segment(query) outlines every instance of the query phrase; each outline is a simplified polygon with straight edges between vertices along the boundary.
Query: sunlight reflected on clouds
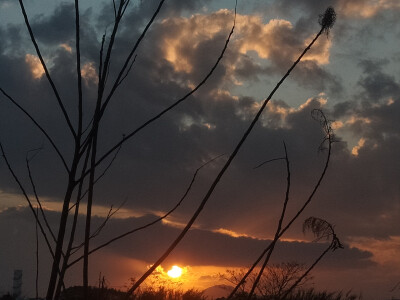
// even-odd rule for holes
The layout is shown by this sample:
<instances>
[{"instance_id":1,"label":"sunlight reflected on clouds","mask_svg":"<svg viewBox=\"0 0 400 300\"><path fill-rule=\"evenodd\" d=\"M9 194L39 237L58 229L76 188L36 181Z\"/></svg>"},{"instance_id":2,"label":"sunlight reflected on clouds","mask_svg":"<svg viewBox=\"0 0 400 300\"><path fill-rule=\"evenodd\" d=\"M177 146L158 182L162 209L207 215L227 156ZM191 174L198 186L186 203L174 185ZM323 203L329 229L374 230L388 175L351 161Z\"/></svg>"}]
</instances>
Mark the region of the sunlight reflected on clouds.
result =
<instances>
[{"instance_id":1,"label":"sunlight reflected on clouds","mask_svg":"<svg viewBox=\"0 0 400 300\"><path fill-rule=\"evenodd\" d=\"M38 57L34 55L30 54L26 54L25 57L25 61L27 64L30 70L31 74L34 79L39 79L43 76L45 72Z\"/></svg>"}]
</instances>

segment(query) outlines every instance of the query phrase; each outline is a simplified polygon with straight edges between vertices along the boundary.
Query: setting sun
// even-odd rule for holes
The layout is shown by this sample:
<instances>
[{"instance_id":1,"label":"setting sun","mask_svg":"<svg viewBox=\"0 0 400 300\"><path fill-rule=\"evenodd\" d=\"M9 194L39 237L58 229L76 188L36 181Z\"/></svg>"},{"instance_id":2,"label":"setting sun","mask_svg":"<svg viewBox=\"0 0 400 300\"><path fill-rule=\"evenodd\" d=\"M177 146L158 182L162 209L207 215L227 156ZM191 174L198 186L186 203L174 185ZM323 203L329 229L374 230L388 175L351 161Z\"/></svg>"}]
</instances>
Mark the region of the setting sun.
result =
<instances>
[{"instance_id":1,"label":"setting sun","mask_svg":"<svg viewBox=\"0 0 400 300\"><path fill-rule=\"evenodd\" d=\"M177 278L181 276L182 274L182 268L179 267L174 265L167 273L168 275L169 276L173 278Z\"/></svg>"}]
</instances>

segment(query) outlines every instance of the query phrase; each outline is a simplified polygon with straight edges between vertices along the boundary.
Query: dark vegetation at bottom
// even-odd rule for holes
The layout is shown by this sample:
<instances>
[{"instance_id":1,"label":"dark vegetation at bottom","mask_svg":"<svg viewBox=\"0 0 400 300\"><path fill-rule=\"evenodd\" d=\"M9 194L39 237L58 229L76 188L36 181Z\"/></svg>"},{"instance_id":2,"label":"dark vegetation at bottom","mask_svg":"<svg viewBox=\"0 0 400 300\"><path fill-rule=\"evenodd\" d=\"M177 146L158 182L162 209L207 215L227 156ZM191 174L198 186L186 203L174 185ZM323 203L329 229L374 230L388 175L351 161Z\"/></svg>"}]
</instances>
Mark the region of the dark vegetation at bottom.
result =
<instances>
[{"instance_id":1,"label":"dark vegetation at bottom","mask_svg":"<svg viewBox=\"0 0 400 300\"><path fill-rule=\"evenodd\" d=\"M253 296L253 300L362 300L361 296L350 292L344 293L341 291L336 292L318 291L311 288L309 289L300 289L283 299L275 296ZM191 289L186 291L163 288L156 289L149 289L141 290L129 299L140 300L210 300L207 296L203 295L203 292L195 289ZM122 291L110 288L89 287L88 299L83 298L83 286L74 286L66 289L61 295L62 300L121 300L126 299L126 293ZM241 292L234 296L231 300L244 300L248 299L248 294ZM15 300L14 296L7 294L0 297L0 300ZM226 300L226 298L222 297L215 300Z\"/></svg>"}]
</instances>

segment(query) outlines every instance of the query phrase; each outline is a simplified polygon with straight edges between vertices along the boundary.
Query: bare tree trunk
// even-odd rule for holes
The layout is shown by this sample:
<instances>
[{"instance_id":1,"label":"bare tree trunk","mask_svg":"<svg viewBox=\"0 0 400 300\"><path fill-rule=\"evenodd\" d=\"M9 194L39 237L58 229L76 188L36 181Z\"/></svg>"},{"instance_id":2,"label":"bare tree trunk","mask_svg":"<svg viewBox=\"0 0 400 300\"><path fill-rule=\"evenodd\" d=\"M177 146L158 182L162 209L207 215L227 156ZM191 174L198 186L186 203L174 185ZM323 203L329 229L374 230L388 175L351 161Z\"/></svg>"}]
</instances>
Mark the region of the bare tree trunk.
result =
<instances>
[{"instance_id":1,"label":"bare tree trunk","mask_svg":"<svg viewBox=\"0 0 400 300\"><path fill-rule=\"evenodd\" d=\"M72 195L74 187L74 181L70 174L67 190L64 199L62 211L60 220L56 246L52 267L48 288L46 298L46 300L52 300L54 293L58 277L59 269L63 248L63 244L68 216L69 209L69 205ZM76 165L71 171L76 168Z\"/></svg>"},{"instance_id":2,"label":"bare tree trunk","mask_svg":"<svg viewBox=\"0 0 400 300\"><path fill-rule=\"evenodd\" d=\"M35 288L35 292L36 300L37 300L39 296L38 297L39 275L39 244L38 227L38 222L36 222L35 230L36 246L36 273ZM37 215L39 210L37 206Z\"/></svg>"}]
</instances>

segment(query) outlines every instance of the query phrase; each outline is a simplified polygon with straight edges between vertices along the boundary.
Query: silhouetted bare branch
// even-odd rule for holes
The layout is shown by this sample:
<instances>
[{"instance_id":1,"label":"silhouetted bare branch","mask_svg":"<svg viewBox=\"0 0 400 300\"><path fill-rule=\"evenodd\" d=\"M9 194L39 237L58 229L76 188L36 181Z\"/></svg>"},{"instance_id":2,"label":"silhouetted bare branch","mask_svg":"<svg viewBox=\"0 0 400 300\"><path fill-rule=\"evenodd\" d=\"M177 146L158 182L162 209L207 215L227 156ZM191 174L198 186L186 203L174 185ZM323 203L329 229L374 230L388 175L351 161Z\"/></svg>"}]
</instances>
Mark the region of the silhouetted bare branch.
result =
<instances>
[{"instance_id":1,"label":"silhouetted bare branch","mask_svg":"<svg viewBox=\"0 0 400 300\"><path fill-rule=\"evenodd\" d=\"M1 141L0 144L0 149L4 160L6 164L8 169L18 186L20 190L27 202L29 207L35 218L35 220L39 227L43 236L44 237L48 248L51 255L54 257L54 253L46 234L46 233L41 223L29 197L25 189L20 181L18 177L15 173L6 155L3 147Z\"/></svg>"},{"instance_id":2,"label":"silhouetted bare branch","mask_svg":"<svg viewBox=\"0 0 400 300\"><path fill-rule=\"evenodd\" d=\"M265 161L261 163L252 169L256 169L259 168L264 165L274 161L284 160L287 158L283 157L279 157L281 158L276 158Z\"/></svg>"},{"instance_id":3,"label":"silhouetted bare branch","mask_svg":"<svg viewBox=\"0 0 400 300\"><path fill-rule=\"evenodd\" d=\"M73 136L76 138L77 135L70 120L70 118L65 108L58 91L51 77L38 45L35 36L33 32L22 0L19 0L20 7L24 18L25 23L29 33L30 37L35 48L37 54L45 73L47 79L50 84L56 98L59 106L62 111L63 114L69 128Z\"/></svg>"},{"instance_id":4,"label":"silhouetted bare branch","mask_svg":"<svg viewBox=\"0 0 400 300\"><path fill-rule=\"evenodd\" d=\"M32 115L17 102L7 93L0 86L0 90L5 97L21 111L31 120L34 124L44 135L50 143L58 155L64 167L68 173L70 172L69 168L63 156L53 140L44 128L34 119Z\"/></svg>"},{"instance_id":5,"label":"silhouetted bare branch","mask_svg":"<svg viewBox=\"0 0 400 300\"><path fill-rule=\"evenodd\" d=\"M284 158L286 163L287 179L286 190L284 202L280 217L278 223L274 238L271 244L271 248L266 257L262 266L259 271L257 276L254 281L250 292L248 296L248 300L252 298L256 288L258 284L269 261L276 244L279 239L283 221L286 213L287 205L288 204L291 185L291 181L290 164L287 152L287 148L285 142L284 145L285 156ZM274 161L273 159L269 161Z\"/></svg>"},{"instance_id":6,"label":"silhouetted bare branch","mask_svg":"<svg viewBox=\"0 0 400 300\"><path fill-rule=\"evenodd\" d=\"M35 292L36 300L38 300L39 288L39 241L38 228L38 224L36 221L35 226L35 230L36 248L36 267L35 286ZM38 206L36 209L36 213L38 216Z\"/></svg>"},{"instance_id":7,"label":"silhouetted bare branch","mask_svg":"<svg viewBox=\"0 0 400 300\"><path fill-rule=\"evenodd\" d=\"M76 37L75 41L76 57L76 69L77 75L78 97L78 126L76 138L80 140L82 132L83 112L83 105L82 82L81 60L80 43L80 20L79 5L79 1L75 0L75 29Z\"/></svg>"},{"instance_id":8,"label":"silhouetted bare branch","mask_svg":"<svg viewBox=\"0 0 400 300\"><path fill-rule=\"evenodd\" d=\"M60 274L55 294L55 299L59 299L61 291L61 289L64 285L64 277L66 272L68 268L68 263L71 256L72 248L75 238L76 230L78 219L79 214L80 202L83 199L82 194L84 181L80 181L78 186L78 190L76 198L76 201L74 205L75 209L68 243ZM91 147L89 147L86 154L81 172L81 176L86 170L88 165L90 155Z\"/></svg>"},{"instance_id":9,"label":"silhouetted bare branch","mask_svg":"<svg viewBox=\"0 0 400 300\"><path fill-rule=\"evenodd\" d=\"M32 150L31 149L28 153L33 151L37 152L32 156L30 157L29 158L27 154L26 160L26 164L28 172L29 178L35 198L37 202L39 207L44 221L46 226L50 233L52 237L54 242L56 242L56 239L54 234L48 221L38 196L36 189L36 185L35 185L31 171L29 162L30 162L42 148L43 147L40 148Z\"/></svg>"},{"instance_id":10,"label":"silhouetted bare branch","mask_svg":"<svg viewBox=\"0 0 400 300\"><path fill-rule=\"evenodd\" d=\"M126 200L121 203L121 204L118 208L114 210L112 204L104 220L98 227L90 236L89 238L92 239L99 235L104 227L105 227L107 223L112 217L115 214L119 211L126 202ZM71 248L71 256L84 246L84 243L82 243L78 245Z\"/></svg>"}]
</instances>

